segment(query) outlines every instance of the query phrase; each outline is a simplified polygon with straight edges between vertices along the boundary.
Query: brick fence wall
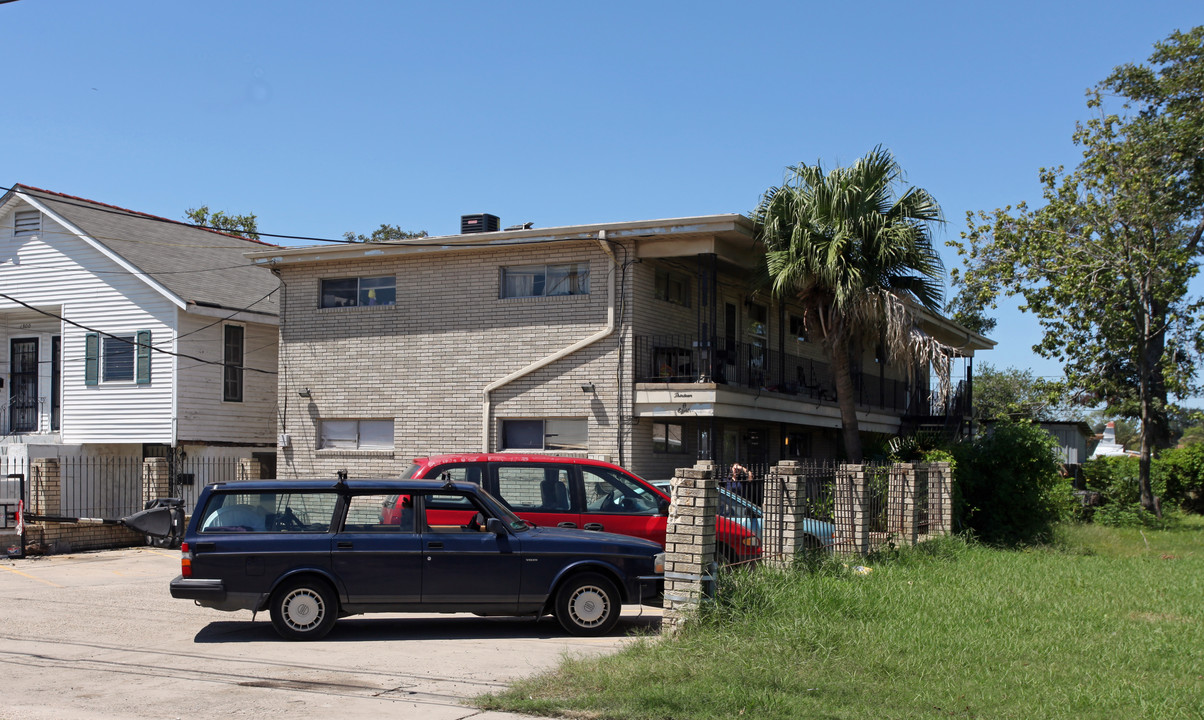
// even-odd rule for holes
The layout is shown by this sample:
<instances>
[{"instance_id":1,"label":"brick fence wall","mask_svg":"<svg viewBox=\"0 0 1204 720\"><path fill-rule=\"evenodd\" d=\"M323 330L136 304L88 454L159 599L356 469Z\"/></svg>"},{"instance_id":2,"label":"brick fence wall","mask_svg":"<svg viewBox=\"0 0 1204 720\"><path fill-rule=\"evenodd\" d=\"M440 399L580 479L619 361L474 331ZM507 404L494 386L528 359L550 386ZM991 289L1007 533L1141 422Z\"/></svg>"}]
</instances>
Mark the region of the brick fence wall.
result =
<instances>
[{"instance_id":1,"label":"brick fence wall","mask_svg":"<svg viewBox=\"0 0 1204 720\"><path fill-rule=\"evenodd\" d=\"M762 562L779 567L791 568L798 553L815 550L853 557L862 556L888 544L911 545L952 531L952 471L949 463L878 465L814 465L786 460L773 467L763 483L761 520ZM666 541L664 632L674 632L713 594L716 553L716 514L720 492L711 462L700 462L692 468L677 469L671 484L671 502ZM816 548L815 533L827 536L826 543Z\"/></svg>"}]
</instances>

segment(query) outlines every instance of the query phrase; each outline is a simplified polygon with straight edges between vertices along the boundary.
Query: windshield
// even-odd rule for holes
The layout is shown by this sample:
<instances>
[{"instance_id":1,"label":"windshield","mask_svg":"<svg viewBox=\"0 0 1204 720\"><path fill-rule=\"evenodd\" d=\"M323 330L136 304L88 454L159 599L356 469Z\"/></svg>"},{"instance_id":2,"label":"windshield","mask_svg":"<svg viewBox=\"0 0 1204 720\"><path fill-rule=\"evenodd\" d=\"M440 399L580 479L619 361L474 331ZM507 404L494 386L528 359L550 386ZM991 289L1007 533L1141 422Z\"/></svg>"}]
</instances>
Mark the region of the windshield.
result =
<instances>
[{"instance_id":1,"label":"windshield","mask_svg":"<svg viewBox=\"0 0 1204 720\"><path fill-rule=\"evenodd\" d=\"M487 492L484 488L480 488L478 492L483 501L488 505L493 514L497 517L513 531L524 531L534 526L530 523L520 518L511 511L499 500Z\"/></svg>"}]
</instances>

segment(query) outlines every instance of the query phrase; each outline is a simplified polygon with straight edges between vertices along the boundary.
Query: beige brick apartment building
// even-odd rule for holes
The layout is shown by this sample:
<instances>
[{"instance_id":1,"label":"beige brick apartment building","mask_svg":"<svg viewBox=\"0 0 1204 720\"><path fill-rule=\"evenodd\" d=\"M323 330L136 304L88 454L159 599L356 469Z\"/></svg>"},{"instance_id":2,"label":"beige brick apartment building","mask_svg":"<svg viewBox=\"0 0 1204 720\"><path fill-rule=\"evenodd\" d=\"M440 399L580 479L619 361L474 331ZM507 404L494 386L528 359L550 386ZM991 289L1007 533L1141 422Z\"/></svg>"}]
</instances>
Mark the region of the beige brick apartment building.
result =
<instances>
[{"instance_id":1,"label":"beige brick apartment building","mask_svg":"<svg viewBox=\"0 0 1204 720\"><path fill-rule=\"evenodd\" d=\"M762 256L746 216L724 215L538 229L527 227L497 231L494 216L477 216L486 232L384 243L280 249L249 254L255 263L275 270L283 282L279 379L279 476L327 476L345 468L354 476L399 474L415 456L456 451L506 451L585 455L610 460L649 478L664 477L699 458L757 464L795 457L835 457L839 451L839 416L822 349L806 339L797 310L755 290L749 281ZM968 414L972 355L995 344L942 318L927 316L923 329L957 349L954 395L940 407L933 407L927 372L910 381L904 368L888 366L867 347L855 378L862 430L895 435L923 424L960 424Z\"/></svg>"}]
</instances>

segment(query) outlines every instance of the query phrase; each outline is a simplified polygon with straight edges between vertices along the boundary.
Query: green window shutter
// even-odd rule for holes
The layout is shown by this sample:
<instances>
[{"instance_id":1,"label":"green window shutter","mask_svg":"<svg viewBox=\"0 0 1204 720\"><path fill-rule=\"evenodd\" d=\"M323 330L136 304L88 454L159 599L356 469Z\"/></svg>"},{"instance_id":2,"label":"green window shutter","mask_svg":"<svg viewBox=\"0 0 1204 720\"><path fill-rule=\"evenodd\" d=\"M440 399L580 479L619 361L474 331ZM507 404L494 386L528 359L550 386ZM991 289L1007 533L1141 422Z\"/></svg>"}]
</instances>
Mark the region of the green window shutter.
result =
<instances>
[{"instance_id":1,"label":"green window shutter","mask_svg":"<svg viewBox=\"0 0 1204 720\"><path fill-rule=\"evenodd\" d=\"M94 386L98 384L99 356L100 342L98 333L87 333L85 341L85 385L90 386Z\"/></svg>"},{"instance_id":2,"label":"green window shutter","mask_svg":"<svg viewBox=\"0 0 1204 720\"><path fill-rule=\"evenodd\" d=\"M151 381L151 332L148 330L141 330L136 333L136 365L135 378L137 384L149 384Z\"/></svg>"}]
</instances>

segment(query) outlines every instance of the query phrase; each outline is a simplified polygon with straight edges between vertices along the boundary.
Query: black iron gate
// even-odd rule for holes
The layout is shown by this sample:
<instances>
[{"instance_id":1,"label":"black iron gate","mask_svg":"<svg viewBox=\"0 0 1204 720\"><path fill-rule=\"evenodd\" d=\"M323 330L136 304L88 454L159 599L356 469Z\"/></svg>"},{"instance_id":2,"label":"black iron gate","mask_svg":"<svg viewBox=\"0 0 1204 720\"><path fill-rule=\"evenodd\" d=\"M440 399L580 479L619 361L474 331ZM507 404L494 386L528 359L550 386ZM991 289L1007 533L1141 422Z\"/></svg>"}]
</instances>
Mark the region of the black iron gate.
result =
<instances>
[{"instance_id":1,"label":"black iron gate","mask_svg":"<svg viewBox=\"0 0 1204 720\"><path fill-rule=\"evenodd\" d=\"M35 432L38 428L38 338L18 338L11 341L10 367L9 424L8 432L13 433Z\"/></svg>"}]
</instances>

